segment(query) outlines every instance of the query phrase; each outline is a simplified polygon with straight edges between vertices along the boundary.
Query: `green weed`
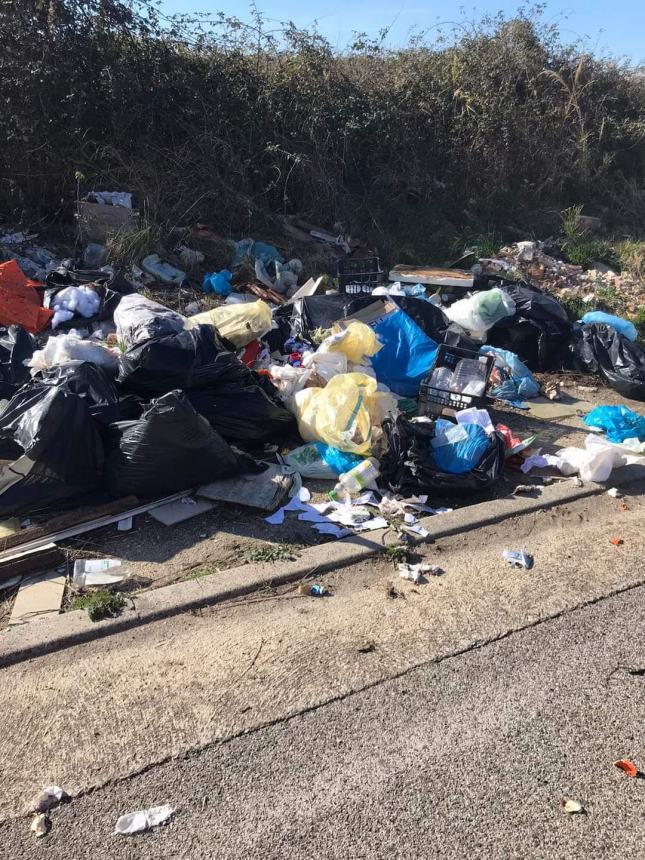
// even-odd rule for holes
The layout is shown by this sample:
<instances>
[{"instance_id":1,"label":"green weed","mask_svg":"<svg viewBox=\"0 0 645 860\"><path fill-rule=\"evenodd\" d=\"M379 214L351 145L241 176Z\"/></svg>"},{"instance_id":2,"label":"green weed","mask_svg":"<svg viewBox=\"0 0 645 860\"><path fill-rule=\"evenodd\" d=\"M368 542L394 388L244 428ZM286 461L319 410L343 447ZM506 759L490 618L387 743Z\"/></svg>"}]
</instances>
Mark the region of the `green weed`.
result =
<instances>
[{"instance_id":1,"label":"green weed","mask_svg":"<svg viewBox=\"0 0 645 860\"><path fill-rule=\"evenodd\" d=\"M73 602L71 608L74 610L86 610L91 621L96 622L104 619L117 617L120 613L126 602L123 596L119 592L114 593L104 589L100 589L89 594L76 597Z\"/></svg>"},{"instance_id":2,"label":"green weed","mask_svg":"<svg viewBox=\"0 0 645 860\"><path fill-rule=\"evenodd\" d=\"M388 560L394 565L401 563L405 563L409 561L411 552L409 547L399 544L393 544L383 547L383 554L387 560Z\"/></svg>"},{"instance_id":3,"label":"green weed","mask_svg":"<svg viewBox=\"0 0 645 860\"><path fill-rule=\"evenodd\" d=\"M582 301L582 297L574 296L559 299L562 305L563 305L571 322L574 322L580 319L590 309L589 305Z\"/></svg>"},{"instance_id":4,"label":"green weed","mask_svg":"<svg viewBox=\"0 0 645 860\"><path fill-rule=\"evenodd\" d=\"M294 560L299 556L294 546L286 544L270 544L266 546L255 547L245 551L244 558L249 562L273 562L289 560Z\"/></svg>"}]
</instances>

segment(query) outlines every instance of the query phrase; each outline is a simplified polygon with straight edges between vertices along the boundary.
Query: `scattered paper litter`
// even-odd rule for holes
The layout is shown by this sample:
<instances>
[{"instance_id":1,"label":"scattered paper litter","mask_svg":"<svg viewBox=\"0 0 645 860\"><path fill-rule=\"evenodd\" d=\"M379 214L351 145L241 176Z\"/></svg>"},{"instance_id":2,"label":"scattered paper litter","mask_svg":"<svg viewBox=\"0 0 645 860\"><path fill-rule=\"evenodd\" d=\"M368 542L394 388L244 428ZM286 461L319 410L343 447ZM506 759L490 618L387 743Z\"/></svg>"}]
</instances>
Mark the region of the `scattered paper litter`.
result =
<instances>
[{"instance_id":1,"label":"scattered paper litter","mask_svg":"<svg viewBox=\"0 0 645 860\"><path fill-rule=\"evenodd\" d=\"M164 823L176 812L169 804L158 806L143 810L125 814L119 817L116 823L115 834L129 835L141 832Z\"/></svg>"},{"instance_id":2,"label":"scattered paper litter","mask_svg":"<svg viewBox=\"0 0 645 860\"><path fill-rule=\"evenodd\" d=\"M424 538L428 537L429 533L420 523L415 523L417 524L411 525L403 524L402 528L404 532L410 533L419 537Z\"/></svg>"},{"instance_id":3,"label":"scattered paper litter","mask_svg":"<svg viewBox=\"0 0 645 860\"><path fill-rule=\"evenodd\" d=\"M612 488L607 491L607 494L611 497L615 499L619 499L622 498L623 494L616 488Z\"/></svg>"},{"instance_id":4,"label":"scattered paper litter","mask_svg":"<svg viewBox=\"0 0 645 860\"><path fill-rule=\"evenodd\" d=\"M306 510L306 504L311 498L310 491L304 487L300 487L297 494L284 506L280 508L273 514L264 520L271 525L280 525L284 523L285 512L289 511L302 510Z\"/></svg>"},{"instance_id":5,"label":"scattered paper litter","mask_svg":"<svg viewBox=\"0 0 645 860\"><path fill-rule=\"evenodd\" d=\"M561 807L562 811L568 814L578 814L584 812L582 804L578 801L574 799L570 798L562 798L561 803Z\"/></svg>"},{"instance_id":6,"label":"scattered paper litter","mask_svg":"<svg viewBox=\"0 0 645 860\"><path fill-rule=\"evenodd\" d=\"M349 530L330 522L325 523L317 523L313 524L313 528L317 530L321 534L331 535L340 539L348 536L353 533Z\"/></svg>"},{"instance_id":7,"label":"scattered paper litter","mask_svg":"<svg viewBox=\"0 0 645 860\"><path fill-rule=\"evenodd\" d=\"M437 576L443 573L442 569L436 566L423 563L414 564L404 563L399 563L398 568L400 577L418 584L422 581L423 574L428 573Z\"/></svg>"}]
</instances>

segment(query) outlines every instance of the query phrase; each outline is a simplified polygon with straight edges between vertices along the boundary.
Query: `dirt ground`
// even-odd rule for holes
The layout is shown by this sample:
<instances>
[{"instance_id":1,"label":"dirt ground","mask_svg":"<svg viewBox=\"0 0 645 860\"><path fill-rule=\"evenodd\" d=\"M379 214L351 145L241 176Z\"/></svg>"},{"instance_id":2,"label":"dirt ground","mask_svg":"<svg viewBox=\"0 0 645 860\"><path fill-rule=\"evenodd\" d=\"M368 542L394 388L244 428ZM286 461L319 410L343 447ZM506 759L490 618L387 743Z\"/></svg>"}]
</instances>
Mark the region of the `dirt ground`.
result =
<instances>
[{"instance_id":1,"label":"dirt ground","mask_svg":"<svg viewBox=\"0 0 645 860\"><path fill-rule=\"evenodd\" d=\"M268 512L218 503L212 511L168 528L146 515L136 516L132 530L120 533L114 525L68 540L60 545L65 551L70 572L75 558L117 557L128 563L132 577L124 591L134 591L151 587L157 588L184 579L197 578L254 560L254 553L270 550L297 554L299 549L329 541L329 537L319 535L309 524L298 521L296 512L286 513L284 525L275 526L265 523ZM521 439L537 433L535 445L550 453L565 446L582 446L588 431L579 415L551 420L541 420L521 410L502 406L499 402L488 407L493 422L507 424ZM627 400L589 375L563 374L535 375L543 383L559 379L567 394L594 404L623 404L645 415L645 404ZM428 504L437 507L461 507L510 494L518 484L539 483L551 470L537 470L527 476L509 465L493 493L474 495L468 498L429 497ZM314 501L322 501L332 486L331 481L305 481ZM6 591L0 604L0 624L7 621L15 593ZM68 586L63 605L67 610L72 606L76 593Z\"/></svg>"}]
</instances>

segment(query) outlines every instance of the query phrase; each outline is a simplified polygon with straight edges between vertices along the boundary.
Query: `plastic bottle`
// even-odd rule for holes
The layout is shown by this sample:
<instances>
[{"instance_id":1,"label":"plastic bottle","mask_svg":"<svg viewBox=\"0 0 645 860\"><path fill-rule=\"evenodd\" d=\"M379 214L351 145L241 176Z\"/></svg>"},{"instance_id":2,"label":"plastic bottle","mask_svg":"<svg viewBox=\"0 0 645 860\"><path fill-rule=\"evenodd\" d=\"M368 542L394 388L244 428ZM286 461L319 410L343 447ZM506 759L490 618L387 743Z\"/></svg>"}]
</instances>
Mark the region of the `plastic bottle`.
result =
<instances>
[{"instance_id":1,"label":"plastic bottle","mask_svg":"<svg viewBox=\"0 0 645 860\"><path fill-rule=\"evenodd\" d=\"M318 597L322 597L328 595L329 593L325 586L319 583L310 584L306 583L302 583L299 587L299 592L304 595Z\"/></svg>"},{"instance_id":2,"label":"plastic bottle","mask_svg":"<svg viewBox=\"0 0 645 860\"><path fill-rule=\"evenodd\" d=\"M349 471L344 473L339 476L339 480L330 496L333 500L340 501L345 500L367 488L371 489L375 489L377 485L376 480L380 474L379 462L374 458L368 458L362 461Z\"/></svg>"},{"instance_id":3,"label":"plastic bottle","mask_svg":"<svg viewBox=\"0 0 645 860\"><path fill-rule=\"evenodd\" d=\"M479 396L484 394L486 381L486 364L481 362L476 359L461 359L457 364L453 373L452 384L452 389L456 392Z\"/></svg>"},{"instance_id":4,"label":"plastic bottle","mask_svg":"<svg viewBox=\"0 0 645 860\"><path fill-rule=\"evenodd\" d=\"M437 390L446 391L450 391L452 387L453 377L452 371L447 367L438 367L433 372L429 384L433 393L441 393Z\"/></svg>"}]
</instances>

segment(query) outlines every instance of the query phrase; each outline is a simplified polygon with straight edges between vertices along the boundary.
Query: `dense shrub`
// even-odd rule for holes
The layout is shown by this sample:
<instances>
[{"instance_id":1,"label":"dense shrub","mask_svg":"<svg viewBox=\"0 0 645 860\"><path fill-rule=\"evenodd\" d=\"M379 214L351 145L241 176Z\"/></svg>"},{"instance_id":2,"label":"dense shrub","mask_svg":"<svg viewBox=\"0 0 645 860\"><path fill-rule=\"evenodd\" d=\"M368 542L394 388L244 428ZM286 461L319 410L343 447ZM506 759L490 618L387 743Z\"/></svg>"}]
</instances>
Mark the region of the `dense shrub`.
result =
<instances>
[{"instance_id":1,"label":"dense shrub","mask_svg":"<svg viewBox=\"0 0 645 860\"><path fill-rule=\"evenodd\" d=\"M6 0L0 6L2 117L0 206L8 218L26 221L44 218L70 220L77 189L101 186L134 189L153 222L169 223L200 218L233 235L249 231L260 216L269 211L295 212L326 225L341 220L402 260L447 253L456 233L483 228L488 231L548 230L564 207L584 200L587 210L610 219L613 227L645 229L645 77L610 59L583 55L561 42L557 31L542 24L539 13L483 21L431 46L415 41L406 49L391 52L363 38L351 50L338 55L321 36L287 25L278 33L267 33L259 16L250 25L233 20L164 20L146 3L124 3L117 0Z\"/></svg>"}]
</instances>

